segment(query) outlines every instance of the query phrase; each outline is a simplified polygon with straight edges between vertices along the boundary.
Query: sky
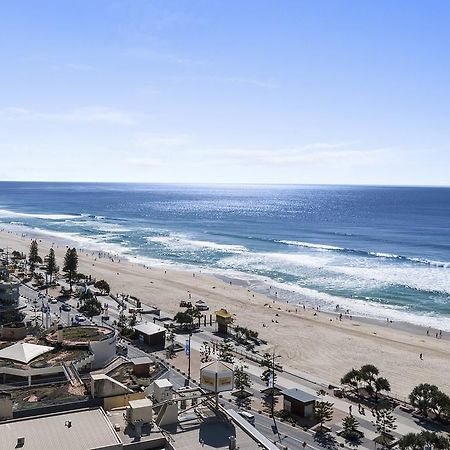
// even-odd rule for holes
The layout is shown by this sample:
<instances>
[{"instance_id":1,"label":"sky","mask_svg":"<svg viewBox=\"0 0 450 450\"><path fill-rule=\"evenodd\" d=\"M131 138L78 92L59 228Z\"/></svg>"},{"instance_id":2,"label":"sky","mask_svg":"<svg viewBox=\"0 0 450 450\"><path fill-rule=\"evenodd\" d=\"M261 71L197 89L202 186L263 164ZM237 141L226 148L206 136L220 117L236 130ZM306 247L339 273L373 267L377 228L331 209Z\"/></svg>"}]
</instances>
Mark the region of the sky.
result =
<instances>
[{"instance_id":1,"label":"sky","mask_svg":"<svg viewBox=\"0 0 450 450\"><path fill-rule=\"evenodd\" d=\"M0 3L0 180L15 180L219 183L450 185L450 3L446 0L307 0L128 0L65 0L5 0Z\"/></svg>"}]
</instances>

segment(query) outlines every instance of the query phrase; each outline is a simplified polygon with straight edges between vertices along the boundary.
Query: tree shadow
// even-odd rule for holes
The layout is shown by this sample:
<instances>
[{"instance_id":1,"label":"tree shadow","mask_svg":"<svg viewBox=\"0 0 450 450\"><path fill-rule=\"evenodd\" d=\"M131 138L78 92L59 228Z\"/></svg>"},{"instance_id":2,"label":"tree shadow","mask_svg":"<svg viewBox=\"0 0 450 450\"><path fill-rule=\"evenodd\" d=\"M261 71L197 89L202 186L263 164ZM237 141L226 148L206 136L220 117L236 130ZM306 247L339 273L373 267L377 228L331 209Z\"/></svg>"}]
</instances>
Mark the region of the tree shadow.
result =
<instances>
[{"instance_id":1,"label":"tree shadow","mask_svg":"<svg viewBox=\"0 0 450 450\"><path fill-rule=\"evenodd\" d=\"M338 445L337 441L335 437L331 435L331 433L323 431L317 431L314 436L314 441L318 443L320 446L329 450L333 450L337 449Z\"/></svg>"},{"instance_id":2,"label":"tree shadow","mask_svg":"<svg viewBox=\"0 0 450 450\"><path fill-rule=\"evenodd\" d=\"M355 448L361 445L363 440L363 436L359 433L358 434L354 434L347 436L342 435L340 436L344 437L346 444L347 444L351 447L355 447Z\"/></svg>"}]
</instances>

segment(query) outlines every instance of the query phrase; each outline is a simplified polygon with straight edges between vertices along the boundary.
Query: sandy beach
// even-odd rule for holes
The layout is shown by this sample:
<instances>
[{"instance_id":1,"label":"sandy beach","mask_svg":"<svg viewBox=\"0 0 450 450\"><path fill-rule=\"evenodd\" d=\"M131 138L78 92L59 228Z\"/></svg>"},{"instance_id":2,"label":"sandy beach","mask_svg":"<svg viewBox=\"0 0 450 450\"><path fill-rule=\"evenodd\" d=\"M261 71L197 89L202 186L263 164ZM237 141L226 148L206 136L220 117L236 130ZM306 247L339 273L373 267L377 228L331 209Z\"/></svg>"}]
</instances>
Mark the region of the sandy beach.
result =
<instances>
[{"instance_id":1,"label":"sandy beach","mask_svg":"<svg viewBox=\"0 0 450 450\"><path fill-rule=\"evenodd\" d=\"M133 295L141 299L145 304L157 306L170 313L178 312L180 300L187 300L190 292L193 300L204 299L213 311L223 306L236 316L236 323L256 330L281 357L284 365L337 384L343 374L354 367L369 363L376 365L391 384L393 393L401 397L406 397L415 385L425 382L435 384L450 395L450 342L446 339L436 339L433 329L428 337L424 328L362 320L354 317L341 320L331 314L300 308L276 301L262 294L252 292L245 286L227 282L211 275L198 272L180 270L175 266L166 268L148 267L117 258L100 258L90 251L79 251L79 271L110 282L112 293L123 293ZM28 253L31 236L4 230L0 232L0 247ZM52 243L47 236L38 237L40 256L46 255ZM66 245L55 241L54 246L58 264L62 266ZM418 359L421 352L424 360Z\"/></svg>"}]
</instances>

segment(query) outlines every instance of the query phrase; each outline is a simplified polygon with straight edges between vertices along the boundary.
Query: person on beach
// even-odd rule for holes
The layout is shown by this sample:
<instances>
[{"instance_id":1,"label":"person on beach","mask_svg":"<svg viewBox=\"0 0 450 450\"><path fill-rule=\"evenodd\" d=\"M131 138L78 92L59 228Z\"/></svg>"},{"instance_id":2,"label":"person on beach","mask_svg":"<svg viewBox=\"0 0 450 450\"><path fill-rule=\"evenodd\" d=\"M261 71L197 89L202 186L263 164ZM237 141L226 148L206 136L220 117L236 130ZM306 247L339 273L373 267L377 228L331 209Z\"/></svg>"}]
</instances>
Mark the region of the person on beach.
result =
<instances>
[{"instance_id":1,"label":"person on beach","mask_svg":"<svg viewBox=\"0 0 450 450\"><path fill-rule=\"evenodd\" d=\"M421 352L419 356L420 360L423 360L423 355Z\"/></svg>"}]
</instances>

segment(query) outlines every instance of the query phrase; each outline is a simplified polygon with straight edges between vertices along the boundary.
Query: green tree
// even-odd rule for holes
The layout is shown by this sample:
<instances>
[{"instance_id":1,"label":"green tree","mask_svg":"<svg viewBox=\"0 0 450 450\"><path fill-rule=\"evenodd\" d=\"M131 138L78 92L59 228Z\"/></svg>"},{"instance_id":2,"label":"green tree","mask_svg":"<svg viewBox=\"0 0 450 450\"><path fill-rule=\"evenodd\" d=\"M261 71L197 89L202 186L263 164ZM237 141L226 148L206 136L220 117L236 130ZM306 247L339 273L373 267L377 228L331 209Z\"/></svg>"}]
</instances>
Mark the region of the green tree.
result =
<instances>
[{"instance_id":1,"label":"green tree","mask_svg":"<svg viewBox=\"0 0 450 450\"><path fill-rule=\"evenodd\" d=\"M263 358L260 362L260 366L266 368L263 372L260 377L263 382L269 387L270 383L271 385L271 379L274 385L276 381L277 377L277 373L274 369L273 360L273 355L267 352L263 354Z\"/></svg>"},{"instance_id":2,"label":"green tree","mask_svg":"<svg viewBox=\"0 0 450 450\"><path fill-rule=\"evenodd\" d=\"M72 284L77 272L78 264L78 256L75 248L70 249L70 247L66 252L64 260L63 272L65 273L70 287L70 292L72 292Z\"/></svg>"},{"instance_id":3,"label":"green tree","mask_svg":"<svg viewBox=\"0 0 450 450\"><path fill-rule=\"evenodd\" d=\"M183 326L190 325L193 323L193 317L186 311L180 311L176 313L174 317L174 321Z\"/></svg>"},{"instance_id":4,"label":"green tree","mask_svg":"<svg viewBox=\"0 0 450 450\"><path fill-rule=\"evenodd\" d=\"M95 288L99 289L102 294L102 295L107 294L109 294L110 290L110 287L108 283L104 280L98 280L100 281L96 281L94 285Z\"/></svg>"},{"instance_id":5,"label":"green tree","mask_svg":"<svg viewBox=\"0 0 450 450\"><path fill-rule=\"evenodd\" d=\"M134 328L135 324L136 326L137 320L136 313L132 313L128 319L128 323L130 328Z\"/></svg>"},{"instance_id":6,"label":"green tree","mask_svg":"<svg viewBox=\"0 0 450 450\"><path fill-rule=\"evenodd\" d=\"M79 309L82 313L89 317L100 315L102 311L102 306L100 302L94 297L90 298L88 298Z\"/></svg>"},{"instance_id":7,"label":"green tree","mask_svg":"<svg viewBox=\"0 0 450 450\"><path fill-rule=\"evenodd\" d=\"M232 363L234 362L234 358L233 353L234 348L231 342L231 340L227 339L222 340L224 341L219 342L218 347L218 356L219 360L228 363Z\"/></svg>"},{"instance_id":8,"label":"green tree","mask_svg":"<svg viewBox=\"0 0 450 450\"><path fill-rule=\"evenodd\" d=\"M316 401L313 408L313 416L316 421L320 424L320 432L323 432L323 428L326 422L332 421L333 415L333 403L326 401L325 402L322 397L322 401Z\"/></svg>"},{"instance_id":9,"label":"green tree","mask_svg":"<svg viewBox=\"0 0 450 450\"><path fill-rule=\"evenodd\" d=\"M350 442L354 442L358 440L359 439L361 434L358 429L359 424L356 418L352 415L349 415L343 419L343 430L342 435L346 440Z\"/></svg>"},{"instance_id":10,"label":"green tree","mask_svg":"<svg viewBox=\"0 0 450 450\"><path fill-rule=\"evenodd\" d=\"M241 394L245 391L243 390L250 388L252 384L249 374L246 371L247 368L248 370L248 366L241 364L240 365L235 367L234 372L234 383L236 388L239 392Z\"/></svg>"},{"instance_id":11,"label":"green tree","mask_svg":"<svg viewBox=\"0 0 450 450\"><path fill-rule=\"evenodd\" d=\"M368 394L376 401L378 401L379 396L382 391L390 392L390 383L385 377L379 377L379 370L373 364L368 364L362 366L359 370L353 369L343 376L340 383L347 386L355 395L359 395L361 388L365 389Z\"/></svg>"},{"instance_id":12,"label":"green tree","mask_svg":"<svg viewBox=\"0 0 450 450\"><path fill-rule=\"evenodd\" d=\"M409 433L405 435L400 439L398 443L400 450L422 450L426 446L432 446L436 450L450 450L450 440L447 438L434 432L427 431L423 431L419 433Z\"/></svg>"},{"instance_id":13,"label":"green tree","mask_svg":"<svg viewBox=\"0 0 450 450\"><path fill-rule=\"evenodd\" d=\"M378 377L374 380L373 389L373 396L376 402L377 401L378 401L379 394L383 391L390 392L390 389L391 390L389 381L386 378L382 377Z\"/></svg>"},{"instance_id":14,"label":"green tree","mask_svg":"<svg viewBox=\"0 0 450 450\"><path fill-rule=\"evenodd\" d=\"M423 383L415 387L409 396L410 403L418 409L425 418L431 413L440 419L447 419L450 415L450 399L447 395L440 391L438 387L427 383Z\"/></svg>"},{"instance_id":15,"label":"green tree","mask_svg":"<svg viewBox=\"0 0 450 450\"><path fill-rule=\"evenodd\" d=\"M50 278L50 283L52 283L53 277L58 271L59 269L56 263L55 253L53 248L50 248L49 254L47 256L46 273Z\"/></svg>"},{"instance_id":16,"label":"green tree","mask_svg":"<svg viewBox=\"0 0 450 450\"><path fill-rule=\"evenodd\" d=\"M356 395L359 396L359 391L361 387L361 375L359 370L353 369L350 371L341 378L341 384L347 386L350 390L352 392Z\"/></svg>"},{"instance_id":17,"label":"green tree","mask_svg":"<svg viewBox=\"0 0 450 450\"><path fill-rule=\"evenodd\" d=\"M174 320L184 328L193 328L194 326L194 321L195 319L199 319L201 316L201 314L197 307L190 307L185 310L182 310L176 313L174 317Z\"/></svg>"},{"instance_id":18,"label":"green tree","mask_svg":"<svg viewBox=\"0 0 450 450\"><path fill-rule=\"evenodd\" d=\"M30 269L32 273L34 273L36 265L37 264L42 263L42 259L39 257L38 250L38 244L36 240L32 240L29 251L29 256L28 260L30 265Z\"/></svg>"},{"instance_id":19,"label":"green tree","mask_svg":"<svg viewBox=\"0 0 450 450\"><path fill-rule=\"evenodd\" d=\"M14 250L12 253L12 259L19 260L20 260L24 259L24 255L18 251Z\"/></svg>"},{"instance_id":20,"label":"green tree","mask_svg":"<svg viewBox=\"0 0 450 450\"><path fill-rule=\"evenodd\" d=\"M170 359L174 356L175 352L175 334L173 328L173 326L170 326L167 331L166 334L166 354L169 359Z\"/></svg>"},{"instance_id":21,"label":"green tree","mask_svg":"<svg viewBox=\"0 0 450 450\"><path fill-rule=\"evenodd\" d=\"M206 341L204 341L200 349L200 359L201 363L205 363L210 361L211 359L211 348L208 342Z\"/></svg>"},{"instance_id":22,"label":"green tree","mask_svg":"<svg viewBox=\"0 0 450 450\"><path fill-rule=\"evenodd\" d=\"M396 421L395 416L394 418L392 407L385 405L376 411L376 428L378 433L383 437L387 437L393 431L397 428Z\"/></svg>"}]
</instances>

